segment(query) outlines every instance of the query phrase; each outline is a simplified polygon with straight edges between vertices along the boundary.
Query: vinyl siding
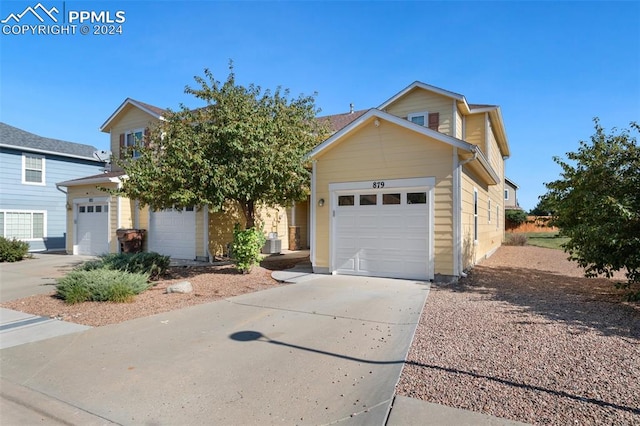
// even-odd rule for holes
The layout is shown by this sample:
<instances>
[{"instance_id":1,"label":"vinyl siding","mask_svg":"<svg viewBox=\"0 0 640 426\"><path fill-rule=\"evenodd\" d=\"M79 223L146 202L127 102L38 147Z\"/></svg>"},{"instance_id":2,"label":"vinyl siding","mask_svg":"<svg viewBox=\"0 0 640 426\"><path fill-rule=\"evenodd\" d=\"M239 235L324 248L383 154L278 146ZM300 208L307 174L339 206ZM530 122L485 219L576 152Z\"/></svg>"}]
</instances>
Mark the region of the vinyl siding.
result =
<instances>
[{"instance_id":1,"label":"vinyl siding","mask_svg":"<svg viewBox=\"0 0 640 426\"><path fill-rule=\"evenodd\" d=\"M456 107L455 113L456 117L456 121L455 137L461 140L463 140L464 137L463 132L463 117L459 110Z\"/></svg>"},{"instance_id":2,"label":"vinyl siding","mask_svg":"<svg viewBox=\"0 0 640 426\"><path fill-rule=\"evenodd\" d=\"M360 130L349 136L316 158L316 199L311 201L317 206L318 199L330 200L329 183L383 180L423 177L436 177L434 209L435 274L452 275L453 270L452 181L452 151L450 146L415 133L384 121L377 128L371 121L361 126ZM317 207L316 212L315 266L319 268L329 268L330 205L327 201L323 207Z\"/></svg>"},{"instance_id":3,"label":"vinyl siding","mask_svg":"<svg viewBox=\"0 0 640 426\"><path fill-rule=\"evenodd\" d=\"M56 183L99 173L104 164L92 161L47 154L27 153L44 157L44 175L45 185L22 184L22 151L4 148L0 148L0 210L46 211L46 227L45 234L46 238L29 240L30 251L55 250L65 250L65 241L67 230L67 216L65 188L57 188Z\"/></svg>"},{"instance_id":4,"label":"vinyl siding","mask_svg":"<svg viewBox=\"0 0 640 426\"><path fill-rule=\"evenodd\" d=\"M204 259L208 258L207 248L204 243L205 225L204 221L205 217L205 208L196 208L195 217L196 224L195 236L195 240L194 242L196 250L195 249L197 259Z\"/></svg>"},{"instance_id":5,"label":"vinyl siding","mask_svg":"<svg viewBox=\"0 0 640 426\"><path fill-rule=\"evenodd\" d=\"M444 96L416 88L387 107L386 111L391 114L406 119L409 114L427 111L430 113L439 113L439 124L438 131L448 135L453 136L452 121L453 114L452 99Z\"/></svg>"},{"instance_id":6,"label":"vinyl siding","mask_svg":"<svg viewBox=\"0 0 640 426\"><path fill-rule=\"evenodd\" d=\"M485 141L484 137L485 131L485 116L483 112L478 114L467 115L465 118L465 136L464 140L470 143L480 146L484 150Z\"/></svg>"},{"instance_id":7,"label":"vinyl siding","mask_svg":"<svg viewBox=\"0 0 640 426\"><path fill-rule=\"evenodd\" d=\"M120 115L120 118L112 124L110 131L110 140L111 148L114 158L119 158L120 154L120 134L122 134L134 130L148 128L157 122L157 119L143 111L128 104ZM115 166L113 170L117 170Z\"/></svg>"},{"instance_id":8,"label":"vinyl siding","mask_svg":"<svg viewBox=\"0 0 640 426\"><path fill-rule=\"evenodd\" d=\"M118 226L117 217L118 202L117 197L110 197L108 193L100 190L94 185L85 185L79 186L69 187L67 198L69 205L73 206L75 199L82 198L88 198L109 197L109 225L110 229L109 240L109 248L110 252L114 253L119 251L117 238L115 232ZM75 241L75 233L74 214L73 210L69 210L66 215L67 219L67 228L66 249L67 253L72 254ZM114 183L100 185L102 186L115 189L118 185Z\"/></svg>"},{"instance_id":9,"label":"vinyl siding","mask_svg":"<svg viewBox=\"0 0 640 426\"><path fill-rule=\"evenodd\" d=\"M504 224L503 208L498 209L500 217L496 217L496 203L502 205L500 197L502 185L486 185L463 167L461 192L462 198L462 211L461 215L462 229L462 242L463 268L467 268L487 257L501 245L503 236ZM478 240L474 243L474 188L478 193ZM491 221L489 223L488 202L491 198Z\"/></svg>"}]
</instances>

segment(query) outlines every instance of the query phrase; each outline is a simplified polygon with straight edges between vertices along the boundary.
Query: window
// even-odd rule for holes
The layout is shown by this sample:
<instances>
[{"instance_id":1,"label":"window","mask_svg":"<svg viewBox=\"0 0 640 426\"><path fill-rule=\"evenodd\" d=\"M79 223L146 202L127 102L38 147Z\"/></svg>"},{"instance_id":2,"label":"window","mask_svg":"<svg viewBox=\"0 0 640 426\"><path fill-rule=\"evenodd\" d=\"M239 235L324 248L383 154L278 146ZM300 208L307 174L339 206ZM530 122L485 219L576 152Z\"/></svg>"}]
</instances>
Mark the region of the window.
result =
<instances>
[{"instance_id":1,"label":"window","mask_svg":"<svg viewBox=\"0 0 640 426\"><path fill-rule=\"evenodd\" d=\"M23 240L41 239L45 237L45 212L15 211L2 211L0 214L0 234L6 238L13 238Z\"/></svg>"},{"instance_id":2,"label":"window","mask_svg":"<svg viewBox=\"0 0 640 426\"><path fill-rule=\"evenodd\" d=\"M338 197L338 205L341 206L354 206L354 196L352 195L344 195Z\"/></svg>"},{"instance_id":3,"label":"window","mask_svg":"<svg viewBox=\"0 0 640 426\"><path fill-rule=\"evenodd\" d=\"M122 142L121 140L121 145L125 148L134 148L137 146L142 146L144 138L144 129L138 129L133 131L125 133ZM133 158L137 158L141 155L139 151L133 150Z\"/></svg>"},{"instance_id":4,"label":"window","mask_svg":"<svg viewBox=\"0 0 640 426\"><path fill-rule=\"evenodd\" d=\"M504 192L504 199L507 200L509 199L509 189L505 189Z\"/></svg>"},{"instance_id":5,"label":"window","mask_svg":"<svg viewBox=\"0 0 640 426\"><path fill-rule=\"evenodd\" d=\"M359 198L360 202L360 206L375 205L377 204L377 195L375 194L361 194Z\"/></svg>"},{"instance_id":6,"label":"window","mask_svg":"<svg viewBox=\"0 0 640 426\"><path fill-rule=\"evenodd\" d=\"M425 126L427 122L426 117L428 116L428 112L422 112L420 113L409 114L408 116L408 120L416 124L423 126Z\"/></svg>"},{"instance_id":7,"label":"window","mask_svg":"<svg viewBox=\"0 0 640 426\"><path fill-rule=\"evenodd\" d=\"M477 189L474 189L473 201L474 203L474 240L477 244L478 238L478 193Z\"/></svg>"},{"instance_id":8,"label":"window","mask_svg":"<svg viewBox=\"0 0 640 426\"><path fill-rule=\"evenodd\" d=\"M427 200L427 196L426 192L418 192L416 193L407 193L407 204L426 204Z\"/></svg>"},{"instance_id":9,"label":"window","mask_svg":"<svg viewBox=\"0 0 640 426\"><path fill-rule=\"evenodd\" d=\"M401 204L401 194L399 193L391 193L389 194L383 194L383 205L397 205Z\"/></svg>"},{"instance_id":10,"label":"window","mask_svg":"<svg viewBox=\"0 0 640 426\"><path fill-rule=\"evenodd\" d=\"M425 111L416 113L408 114L407 119L412 122L419 125L427 127L432 130L438 131L439 125L439 113L430 113Z\"/></svg>"},{"instance_id":11,"label":"window","mask_svg":"<svg viewBox=\"0 0 640 426\"><path fill-rule=\"evenodd\" d=\"M22 178L22 183L36 185L45 185L45 160L44 156L28 154L22 154L23 163Z\"/></svg>"}]
</instances>

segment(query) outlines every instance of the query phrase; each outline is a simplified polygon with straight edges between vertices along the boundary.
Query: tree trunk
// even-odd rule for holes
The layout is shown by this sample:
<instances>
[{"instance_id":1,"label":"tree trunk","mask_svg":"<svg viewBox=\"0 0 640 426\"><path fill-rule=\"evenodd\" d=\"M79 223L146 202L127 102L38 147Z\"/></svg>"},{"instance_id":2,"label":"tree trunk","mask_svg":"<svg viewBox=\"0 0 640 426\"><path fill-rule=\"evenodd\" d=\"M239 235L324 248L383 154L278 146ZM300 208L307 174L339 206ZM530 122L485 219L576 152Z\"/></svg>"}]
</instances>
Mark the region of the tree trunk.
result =
<instances>
[{"instance_id":1,"label":"tree trunk","mask_svg":"<svg viewBox=\"0 0 640 426\"><path fill-rule=\"evenodd\" d=\"M246 220L246 224L245 229L249 229L255 227L255 203L252 199L247 201L241 201L240 203Z\"/></svg>"}]
</instances>

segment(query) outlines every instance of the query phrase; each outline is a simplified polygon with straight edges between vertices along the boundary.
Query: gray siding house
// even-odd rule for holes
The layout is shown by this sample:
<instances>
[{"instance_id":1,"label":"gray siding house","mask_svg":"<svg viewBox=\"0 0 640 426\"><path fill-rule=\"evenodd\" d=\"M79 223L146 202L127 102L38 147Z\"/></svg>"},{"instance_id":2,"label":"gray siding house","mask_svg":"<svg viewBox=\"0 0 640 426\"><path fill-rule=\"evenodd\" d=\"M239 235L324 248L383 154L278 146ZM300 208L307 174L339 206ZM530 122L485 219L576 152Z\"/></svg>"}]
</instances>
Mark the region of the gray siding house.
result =
<instances>
[{"instance_id":1,"label":"gray siding house","mask_svg":"<svg viewBox=\"0 0 640 426\"><path fill-rule=\"evenodd\" d=\"M67 202L65 188L58 187L56 183L93 174L102 173L105 164L94 157L96 148L92 146L43 137L33 134L0 122L0 236L22 240L28 242L32 251L65 250Z\"/></svg>"}]
</instances>

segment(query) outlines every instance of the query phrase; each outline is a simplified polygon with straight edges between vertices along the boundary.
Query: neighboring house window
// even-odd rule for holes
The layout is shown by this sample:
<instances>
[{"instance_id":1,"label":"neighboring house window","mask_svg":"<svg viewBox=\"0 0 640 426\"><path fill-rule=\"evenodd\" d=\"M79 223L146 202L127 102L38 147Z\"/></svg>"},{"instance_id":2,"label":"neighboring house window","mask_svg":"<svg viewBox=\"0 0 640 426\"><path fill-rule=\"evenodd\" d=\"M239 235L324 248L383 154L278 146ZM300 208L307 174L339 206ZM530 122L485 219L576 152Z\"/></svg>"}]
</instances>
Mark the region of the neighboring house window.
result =
<instances>
[{"instance_id":1,"label":"neighboring house window","mask_svg":"<svg viewBox=\"0 0 640 426\"><path fill-rule=\"evenodd\" d=\"M45 185L45 156L29 154L23 154L22 157L23 162L22 173L22 184Z\"/></svg>"},{"instance_id":2,"label":"neighboring house window","mask_svg":"<svg viewBox=\"0 0 640 426\"><path fill-rule=\"evenodd\" d=\"M474 203L474 242L476 242L477 244L478 238L478 193L477 189L474 188L474 193L473 197Z\"/></svg>"},{"instance_id":3,"label":"neighboring house window","mask_svg":"<svg viewBox=\"0 0 640 426\"><path fill-rule=\"evenodd\" d=\"M46 212L42 211L0 211L0 232L3 237L8 238L13 238L21 240L41 239L45 237L46 221Z\"/></svg>"},{"instance_id":4,"label":"neighboring house window","mask_svg":"<svg viewBox=\"0 0 640 426\"><path fill-rule=\"evenodd\" d=\"M430 128L432 130L438 131L439 121L439 113L431 113L424 111L426 112L413 113L408 115L407 119L412 122L416 124Z\"/></svg>"},{"instance_id":5,"label":"neighboring house window","mask_svg":"<svg viewBox=\"0 0 640 426\"><path fill-rule=\"evenodd\" d=\"M509 200L509 189L505 189L504 192L504 198L505 200Z\"/></svg>"},{"instance_id":6,"label":"neighboring house window","mask_svg":"<svg viewBox=\"0 0 640 426\"><path fill-rule=\"evenodd\" d=\"M120 135L120 145L123 153L125 149L139 147L143 145L145 133L145 129L139 129L130 131ZM135 150L133 152L133 158L137 158L141 155L139 151Z\"/></svg>"}]
</instances>

